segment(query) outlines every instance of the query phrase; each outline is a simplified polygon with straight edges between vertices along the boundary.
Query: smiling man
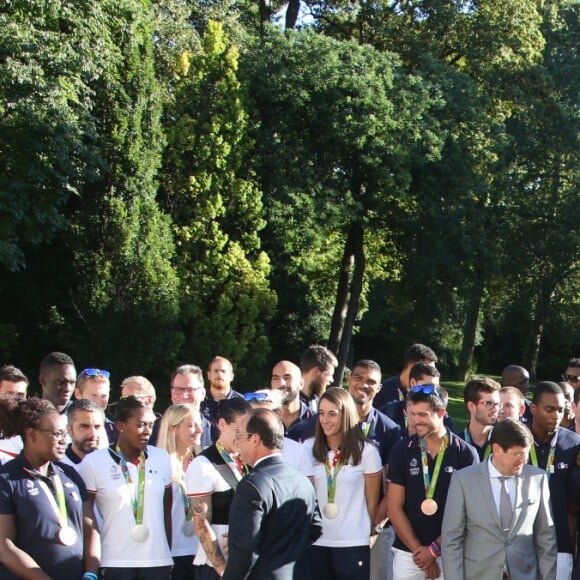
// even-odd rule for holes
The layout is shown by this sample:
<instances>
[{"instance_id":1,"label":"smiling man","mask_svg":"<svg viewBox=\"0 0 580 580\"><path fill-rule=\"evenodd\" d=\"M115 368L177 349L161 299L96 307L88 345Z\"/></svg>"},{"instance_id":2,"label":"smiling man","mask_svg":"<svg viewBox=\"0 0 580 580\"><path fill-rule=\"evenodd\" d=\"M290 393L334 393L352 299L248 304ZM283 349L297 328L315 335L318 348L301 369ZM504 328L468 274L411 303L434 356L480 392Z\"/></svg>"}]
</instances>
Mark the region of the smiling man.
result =
<instances>
[{"instance_id":1,"label":"smiling man","mask_svg":"<svg viewBox=\"0 0 580 580\"><path fill-rule=\"evenodd\" d=\"M556 576L556 546L554 526L550 512L548 484L545 474L541 470L525 464L533 442L529 432L520 422L507 418L495 427L490 440L492 455L484 463L456 472L452 477L443 520L442 541L443 569L445 580L464 580L471 577L480 580L495 580L503 578L514 580L553 580Z\"/></svg>"},{"instance_id":2,"label":"smiling man","mask_svg":"<svg viewBox=\"0 0 580 580\"><path fill-rule=\"evenodd\" d=\"M52 352L43 359L40 364L39 380L42 390L42 398L51 402L60 414L65 414L70 403L71 397L76 386L77 373L73 360L69 355L59 352Z\"/></svg>"}]
</instances>

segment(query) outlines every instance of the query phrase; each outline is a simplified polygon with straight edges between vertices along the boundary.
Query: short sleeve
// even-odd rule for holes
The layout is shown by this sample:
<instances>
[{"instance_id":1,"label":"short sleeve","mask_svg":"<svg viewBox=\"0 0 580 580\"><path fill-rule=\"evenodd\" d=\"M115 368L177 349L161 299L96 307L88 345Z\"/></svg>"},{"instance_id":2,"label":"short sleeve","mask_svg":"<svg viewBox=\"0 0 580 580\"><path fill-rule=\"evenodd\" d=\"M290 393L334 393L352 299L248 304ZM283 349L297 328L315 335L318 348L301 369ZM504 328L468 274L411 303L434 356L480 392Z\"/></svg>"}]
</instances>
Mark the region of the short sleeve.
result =
<instances>
[{"instance_id":1,"label":"short sleeve","mask_svg":"<svg viewBox=\"0 0 580 580\"><path fill-rule=\"evenodd\" d=\"M0 477L0 514L5 515L13 515L14 513L13 494L11 485L7 478L6 474L2 474Z\"/></svg>"},{"instance_id":2,"label":"short sleeve","mask_svg":"<svg viewBox=\"0 0 580 580\"><path fill-rule=\"evenodd\" d=\"M214 492L213 480L213 475L212 471L216 470L205 456L198 456L192 461L187 470L185 480L186 491L188 496L208 495Z\"/></svg>"},{"instance_id":3,"label":"short sleeve","mask_svg":"<svg viewBox=\"0 0 580 580\"><path fill-rule=\"evenodd\" d=\"M381 458L379 452L375 446L365 442L362 455L362 461L363 471L365 475L375 474L381 472L382 468L383 468Z\"/></svg>"},{"instance_id":4,"label":"short sleeve","mask_svg":"<svg viewBox=\"0 0 580 580\"><path fill-rule=\"evenodd\" d=\"M394 446L390 456L387 480L398 485L405 486L405 455L404 451L406 447L402 439Z\"/></svg>"},{"instance_id":5,"label":"short sleeve","mask_svg":"<svg viewBox=\"0 0 580 580\"><path fill-rule=\"evenodd\" d=\"M78 472L82 479L85 485L87 493L93 493L93 494L97 492L97 484L95 472L93 468L93 457L89 454L78 466Z\"/></svg>"}]
</instances>

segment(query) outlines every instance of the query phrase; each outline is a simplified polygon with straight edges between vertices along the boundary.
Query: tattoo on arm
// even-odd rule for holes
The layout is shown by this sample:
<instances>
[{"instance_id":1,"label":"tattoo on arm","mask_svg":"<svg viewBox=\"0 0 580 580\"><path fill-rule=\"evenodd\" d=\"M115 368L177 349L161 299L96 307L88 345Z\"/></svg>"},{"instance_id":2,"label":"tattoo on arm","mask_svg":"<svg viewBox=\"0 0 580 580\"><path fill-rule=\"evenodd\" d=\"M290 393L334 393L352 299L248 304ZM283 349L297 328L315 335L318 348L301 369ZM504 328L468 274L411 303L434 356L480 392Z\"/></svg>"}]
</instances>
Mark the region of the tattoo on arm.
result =
<instances>
[{"instance_id":1,"label":"tattoo on arm","mask_svg":"<svg viewBox=\"0 0 580 580\"><path fill-rule=\"evenodd\" d=\"M211 508L211 496L207 496L193 497L189 498L194 517L194 524L200 543L203 548L210 563L214 568L225 566L226 561L220 548L218 540L211 526L212 509Z\"/></svg>"}]
</instances>

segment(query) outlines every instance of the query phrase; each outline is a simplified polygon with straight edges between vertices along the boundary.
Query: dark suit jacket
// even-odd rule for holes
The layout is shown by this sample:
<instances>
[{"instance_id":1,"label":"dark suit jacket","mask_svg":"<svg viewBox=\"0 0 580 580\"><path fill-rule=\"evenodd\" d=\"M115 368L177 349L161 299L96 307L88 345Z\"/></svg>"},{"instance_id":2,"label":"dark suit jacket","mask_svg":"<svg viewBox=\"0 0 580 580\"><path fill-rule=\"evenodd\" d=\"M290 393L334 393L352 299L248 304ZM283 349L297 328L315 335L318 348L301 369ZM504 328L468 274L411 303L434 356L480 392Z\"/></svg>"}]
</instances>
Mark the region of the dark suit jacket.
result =
<instances>
[{"instance_id":1,"label":"dark suit jacket","mask_svg":"<svg viewBox=\"0 0 580 580\"><path fill-rule=\"evenodd\" d=\"M309 547L322 533L321 520L314 489L311 483L304 475L287 465L280 455L273 455L260 462L238 485L230 510L228 540L228 563L223 576L223 580L310 580Z\"/></svg>"}]
</instances>

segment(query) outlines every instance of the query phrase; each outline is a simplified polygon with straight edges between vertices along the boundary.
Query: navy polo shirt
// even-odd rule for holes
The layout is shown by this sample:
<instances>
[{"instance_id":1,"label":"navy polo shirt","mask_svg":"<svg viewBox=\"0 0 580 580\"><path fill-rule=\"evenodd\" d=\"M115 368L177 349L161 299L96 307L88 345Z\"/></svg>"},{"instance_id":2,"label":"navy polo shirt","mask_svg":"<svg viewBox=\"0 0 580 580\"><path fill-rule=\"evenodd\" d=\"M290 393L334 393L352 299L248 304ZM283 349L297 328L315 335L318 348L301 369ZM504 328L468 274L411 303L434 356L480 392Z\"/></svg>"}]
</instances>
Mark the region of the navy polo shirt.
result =
<instances>
[{"instance_id":1,"label":"navy polo shirt","mask_svg":"<svg viewBox=\"0 0 580 580\"><path fill-rule=\"evenodd\" d=\"M369 429L366 435L378 448L381 458L382 465L388 465L391 452L396 443L402 438L402 432L400 428L397 424L375 408L372 408L367 418L366 423L370 423Z\"/></svg>"},{"instance_id":2,"label":"navy polo shirt","mask_svg":"<svg viewBox=\"0 0 580 580\"><path fill-rule=\"evenodd\" d=\"M217 425L219 410L219 400L215 400L211 394L211 389L207 389L206 398L200 403L200 411L202 415L210 424L210 435L212 443L218 440L220 434ZM231 388L225 399L230 399L236 397L244 398L242 394L232 389Z\"/></svg>"},{"instance_id":3,"label":"navy polo shirt","mask_svg":"<svg viewBox=\"0 0 580 580\"><path fill-rule=\"evenodd\" d=\"M379 409L379 410L398 425L405 434L407 430L405 419L406 419L404 412L406 401L402 400L391 401ZM454 423L447 411L444 418L444 424L447 429L452 432L455 432L455 428Z\"/></svg>"},{"instance_id":4,"label":"navy polo shirt","mask_svg":"<svg viewBox=\"0 0 580 580\"><path fill-rule=\"evenodd\" d=\"M390 458L388 480L393 483L404 487L406 491L405 496L404 511L421 545L428 546L440 536L444 509L451 477L454 471L479 462L476 450L453 433L450 433L450 440L444 456L435 491L434 498L438 505L438 510L433 516L427 516L421 512L420 505L426 496L423 477L421 452L417 435L407 437L398 442L393 449ZM393 547L409 552L408 548L397 535ZM429 474L433 475L436 460L428 454Z\"/></svg>"},{"instance_id":5,"label":"navy polo shirt","mask_svg":"<svg viewBox=\"0 0 580 580\"><path fill-rule=\"evenodd\" d=\"M373 401L373 406L378 409L380 409L385 406L388 402L402 400L406 395L406 390L402 385L400 381L400 376L396 375L387 379L382 383L380 391L376 395Z\"/></svg>"},{"instance_id":6,"label":"navy polo shirt","mask_svg":"<svg viewBox=\"0 0 580 580\"><path fill-rule=\"evenodd\" d=\"M468 429L469 425L464 429L457 433L463 440L467 441L470 445L474 447L479 457L480 462L484 460L486 452L489 447L489 436L488 438L483 446L480 446L473 441L469 433ZM489 449L488 456L491 454L491 448Z\"/></svg>"},{"instance_id":7,"label":"navy polo shirt","mask_svg":"<svg viewBox=\"0 0 580 580\"><path fill-rule=\"evenodd\" d=\"M576 457L580 449L580 436L564 428L558 428L553 467L554 471L549 477L550 500L557 537L558 552L567 553L572 553L573 542L570 536L568 524L568 503L574 503L576 495L574 488L574 473L578 468L576 464ZM544 442L537 442L534 437L534 442L539 468L545 470L550 450L550 441ZM528 462L532 464L531 455Z\"/></svg>"},{"instance_id":8,"label":"navy polo shirt","mask_svg":"<svg viewBox=\"0 0 580 580\"><path fill-rule=\"evenodd\" d=\"M286 436L289 438L301 443L314 436L318 419L318 413L310 415L310 417L302 421L296 422L288 429Z\"/></svg>"},{"instance_id":9,"label":"navy polo shirt","mask_svg":"<svg viewBox=\"0 0 580 580\"><path fill-rule=\"evenodd\" d=\"M16 530L15 545L31 556L46 574L53 578L81 578L84 569L83 556L82 503L88 499L85 486L81 478L71 466L55 462L50 466L59 474L64 489L69 526L75 529L78 538L73 546L66 546L60 543L56 537L60 527L58 518L36 478L25 470L33 470L22 454L0 467L0 514L13 516ZM0 564L0 578L5 579L19 578ZM39 479L47 483L49 489L54 492L52 481L39 475ZM49 473L53 472L49 466Z\"/></svg>"}]
</instances>

